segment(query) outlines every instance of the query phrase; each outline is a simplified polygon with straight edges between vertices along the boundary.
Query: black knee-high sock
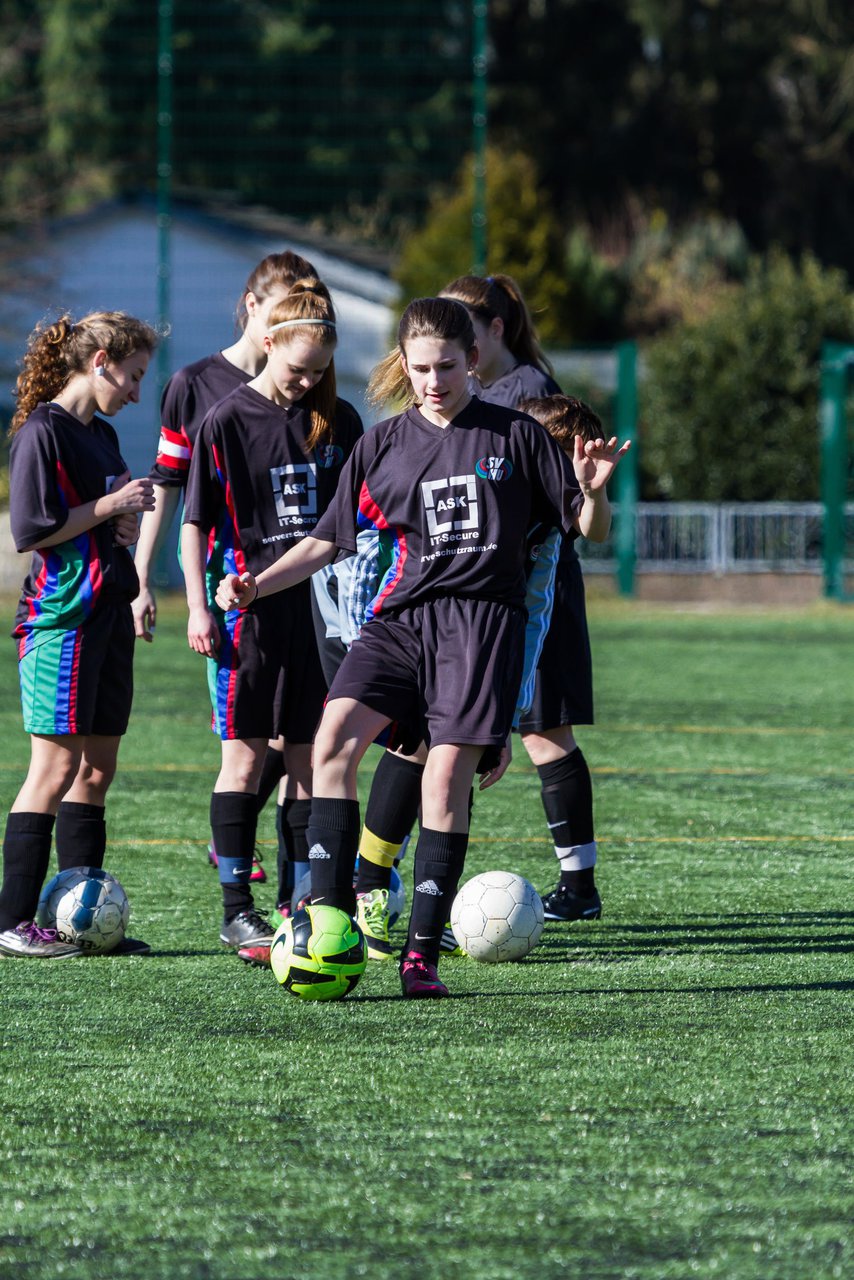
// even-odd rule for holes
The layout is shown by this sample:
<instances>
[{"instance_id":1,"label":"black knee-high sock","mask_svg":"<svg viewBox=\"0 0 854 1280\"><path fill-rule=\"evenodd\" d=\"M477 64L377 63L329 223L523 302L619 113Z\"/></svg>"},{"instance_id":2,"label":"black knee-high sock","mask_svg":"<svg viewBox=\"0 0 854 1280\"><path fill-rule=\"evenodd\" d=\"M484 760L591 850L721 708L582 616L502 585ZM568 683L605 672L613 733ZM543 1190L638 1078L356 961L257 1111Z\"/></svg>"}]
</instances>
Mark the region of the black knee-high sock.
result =
<instances>
[{"instance_id":1,"label":"black knee-high sock","mask_svg":"<svg viewBox=\"0 0 854 1280\"><path fill-rule=\"evenodd\" d=\"M468 833L444 833L422 827L415 854L413 903L410 919L407 949L419 952L431 963L438 963L442 934L448 920L467 852Z\"/></svg>"},{"instance_id":2,"label":"black knee-high sock","mask_svg":"<svg viewBox=\"0 0 854 1280\"><path fill-rule=\"evenodd\" d=\"M277 806L277 831L279 838L278 861L278 892L277 903L281 904L289 901L295 885L294 864L308 864L308 849L307 832L311 811L311 799L285 799L281 805Z\"/></svg>"},{"instance_id":3,"label":"black knee-high sock","mask_svg":"<svg viewBox=\"0 0 854 1280\"><path fill-rule=\"evenodd\" d=\"M59 870L82 866L103 868L106 847L105 807L89 804L63 801L59 806L55 828L55 843Z\"/></svg>"},{"instance_id":4,"label":"black knee-high sock","mask_svg":"<svg viewBox=\"0 0 854 1280\"><path fill-rule=\"evenodd\" d=\"M238 792L215 793L211 795L210 816L211 829L218 857L218 870L223 898L224 916L226 924L242 911L252 909L253 901L249 879L251 874L257 823L256 799L254 794Z\"/></svg>"},{"instance_id":5,"label":"black knee-high sock","mask_svg":"<svg viewBox=\"0 0 854 1280\"><path fill-rule=\"evenodd\" d=\"M425 765L386 751L381 758L375 771L365 813L365 827L382 841L400 845L415 823L421 801L421 786Z\"/></svg>"},{"instance_id":6,"label":"black knee-high sock","mask_svg":"<svg viewBox=\"0 0 854 1280\"><path fill-rule=\"evenodd\" d=\"M352 915L355 911L355 893L353 887L353 875L359 835L359 806L357 801L313 797L311 815L307 833L309 862L311 869L311 895L313 904L334 906Z\"/></svg>"},{"instance_id":7,"label":"black knee-high sock","mask_svg":"<svg viewBox=\"0 0 854 1280\"><path fill-rule=\"evenodd\" d=\"M536 767L542 785L542 801L550 831L561 867L560 882L566 887L582 894L593 893L596 850L594 830L592 783L588 765L580 748L576 748L558 760Z\"/></svg>"},{"instance_id":8,"label":"black knee-high sock","mask_svg":"<svg viewBox=\"0 0 854 1280\"><path fill-rule=\"evenodd\" d=\"M49 867L54 818L51 814L16 812L8 815L3 846L3 882L0 891L0 930L14 929L20 922L34 919L41 889Z\"/></svg>"},{"instance_id":9,"label":"black knee-high sock","mask_svg":"<svg viewBox=\"0 0 854 1280\"><path fill-rule=\"evenodd\" d=\"M422 764L386 752L381 758L374 775L366 810L365 821L359 845L359 864L356 894L365 893L377 888L390 888L392 868L404 842L416 822L421 799L421 786L424 769Z\"/></svg>"},{"instance_id":10,"label":"black knee-high sock","mask_svg":"<svg viewBox=\"0 0 854 1280\"><path fill-rule=\"evenodd\" d=\"M263 763L256 800L257 812L261 813L285 772L284 759L284 753L268 745Z\"/></svg>"}]
</instances>

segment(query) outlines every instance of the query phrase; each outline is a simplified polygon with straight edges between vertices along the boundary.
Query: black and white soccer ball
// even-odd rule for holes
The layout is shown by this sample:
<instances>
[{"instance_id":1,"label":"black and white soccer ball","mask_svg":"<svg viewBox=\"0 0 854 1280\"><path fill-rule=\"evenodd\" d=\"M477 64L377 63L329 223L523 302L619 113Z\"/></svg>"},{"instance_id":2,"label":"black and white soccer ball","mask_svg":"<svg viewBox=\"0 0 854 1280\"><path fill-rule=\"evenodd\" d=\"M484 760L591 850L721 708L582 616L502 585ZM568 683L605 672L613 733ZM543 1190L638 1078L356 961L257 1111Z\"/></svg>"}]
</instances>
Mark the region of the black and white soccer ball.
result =
<instances>
[{"instance_id":1,"label":"black and white soccer ball","mask_svg":"<svg viewBox=\"0 0 854 1280\"><path fill-rule=\"evenodd\" d=\"M119 945L125 935L130 909L127 896L119 881L101 868L75 867L60 872L44 886L39 900L37 920L41 927L55 929L60 940L79 946L85 952L95 954L109 952Z\"/></svg>"},{"instance_id":2,"label":"black and white soccer ball","mask_svg":"<svg viewBox=\"0 0 854 1280\"><path fill-rule=\"evenodd\" d=\"M544 913L542 900L532 885L520 875L506 871L496 870L482 873L467 881L458 891L451 908L451 926L458 944L466 954L477 960L490 963L522 959L537 945L543 929Z\"/></svg>"}]
</instances>

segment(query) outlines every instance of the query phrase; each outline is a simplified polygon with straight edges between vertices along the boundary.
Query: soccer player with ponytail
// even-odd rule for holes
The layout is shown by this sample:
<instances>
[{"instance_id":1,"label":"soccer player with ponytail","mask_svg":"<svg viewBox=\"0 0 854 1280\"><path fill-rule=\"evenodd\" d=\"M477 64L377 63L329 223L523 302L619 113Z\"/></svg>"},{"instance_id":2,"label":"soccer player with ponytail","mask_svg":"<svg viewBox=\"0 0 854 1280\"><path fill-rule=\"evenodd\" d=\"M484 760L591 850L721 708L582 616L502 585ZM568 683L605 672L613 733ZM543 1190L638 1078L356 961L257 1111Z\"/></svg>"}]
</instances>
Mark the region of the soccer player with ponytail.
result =
<instances>
[{"instance_id":1,"label":"soccer player with ponytail","mask_svg":"<svg viewBox=\"0 0 854 1280\"><path fill-rule=\"evenodd\" d=\"M274 928L255 907L250 886L257 821L257 795L269 739L283 735L285 769L292 798L287 821L298 838L293 862L307 864L306 830L311 792L311 745L326 693L312 615L310 583L302 582L246 613L222 612L215 603L215 590L224 572L261 574L286 548L306 542L335 494L342 468L363 431L356 410L337 397L333 359L337 341L335 312L326 286L313 277L298 281L267 311L262 341L267 363L253 380L237 387L207 413L195 444L187 486L182 534L182 554L189 610L188 641L191 648L207 658L214 730L221 740L221 766L211 798L210 816L224 906L220 939L249 962L266 963Z\"/></svg>"},{"instance_id":2,"label":"soccer player with ponytail","mask_svg":"<svg viewBox=\"0 0 854 1280\"><path fill-rule=\"evenodd\" d=\"M595 883L596 846L593 834L593 800L589 767L573 733L573 725L593 723L592 665L582 572L573 534L558 541L551 624L546 640L533 638L544 650L531 690L535 708L524 710L520 723L523 743L540 776L542 802L561 868L559 886L544 899L547 920L596 919L601 913L601 902ZM509 275L459 277L444 287L441 296L461 302L471 318L479 352L470 387L481 400L529 411L533 401L548 397L561 403L560 412L552 407L551 417L563 420L561 445L572 452L574 431L569 423L590 425L592 410L567 410L519 286ZM425 752L423 746L411 755L387 750L380 759L372 783L359 850L360 919L372 958L381 959L392 951L388 943L387 878L417 817ZM448 928L443 939L443 950L455 951L457 942ZM551 826L559 809L560 824Z\"/></svg>"},{"instance_id":3,"label":"soccer player with ponytail","mask_svg":"<svg viewBox=\"0 0 854 1280\"><path fill-rule=\"evenodd\" d=\"M204 417L214 405L239 386L245 385L260 374L267 360L264 340L269 313L298 279L317 277L316 269L305 258L290 250L269 254L254 267L245 284L236 309L239 337L224 349L208 355L176 371L165 386L161 404L161 428L156 459L150 473L155 487L155 508L143 517L134 557L141 589L132 606L137 637L149 643L154 640L157 607L152 578L158 555L186 487L194 446ZM276 739L268 745L256 799L258 814L279 786L284 772L283 743ZM286 801L277 806L280 876L285 852L297 837L287 824L291 806ZM257 852L253 860L252 881L263 882L267 877ZM210 862L217 864L216 847L209 846Z\"/></svg>"},{"instance_id":4,"label":"soccer player with ponytail","mask_svg":"<svg viewBox=\"0 0 854 1280\"><path fill-rule=\"evenodd\" d=\"M149 478L131 479L109 418L137 399L158 335L145 323L121 312L98 312L74 321L67 314L33 333L17 383L17 407L10 430L10 523L17 550L33 553L17 611L13 635L16 640L25 729L32 737L28 775L8 814L3 847L3 882L0 891L0 951L17 957L60 958L81 954L79 947L59 941L54 930L40 928L34 919L55 836L59 870L82 865L102 868L106 844L105 804L132 705L134 629L130 603L139 589L130 547L138 538L137 514L154 509L153 486ZM146 943L126 938L111 955L148 952Z\"/></svg>"},{"instance_id":5,"label":"soccer player with ponytail","mask_svg":"<svg viewBox=\"0 0 854 1280\"><path fill-rule=\"evenodd\" d=\"M400 971L403 994L411 999L447 996L437 970L441 939L464 863L468 841L470 792L477 773L483 789L499 779L509 763L511 726L522 674L525 631L525 559L528 530L537 522L568 531L579 521L586 536L605 537L610 519L603 488L619 456L614 443L577 444L572 463L533 419L472 396L468 379L478 357L474 333L466 308L451 299L429 298L411 302L399 323L397 348L377 369L370 385L375 399L396 402L402 396L405 409L364 435L345 468L334 502L311 534L259 575L227 573L216 596L230 618L303 579L342 553L355 554L359 530L373 527L381 540L386 568L367 619L334 679L315 741L314 788L309 832L312 902L353 913L356 903L352 880L360 827L356 790L357 766L371 742L393 721L403 726L409 740L428 744L421 797L422 825L415 855L413 904Z\"/></svg>"}]
</instances>

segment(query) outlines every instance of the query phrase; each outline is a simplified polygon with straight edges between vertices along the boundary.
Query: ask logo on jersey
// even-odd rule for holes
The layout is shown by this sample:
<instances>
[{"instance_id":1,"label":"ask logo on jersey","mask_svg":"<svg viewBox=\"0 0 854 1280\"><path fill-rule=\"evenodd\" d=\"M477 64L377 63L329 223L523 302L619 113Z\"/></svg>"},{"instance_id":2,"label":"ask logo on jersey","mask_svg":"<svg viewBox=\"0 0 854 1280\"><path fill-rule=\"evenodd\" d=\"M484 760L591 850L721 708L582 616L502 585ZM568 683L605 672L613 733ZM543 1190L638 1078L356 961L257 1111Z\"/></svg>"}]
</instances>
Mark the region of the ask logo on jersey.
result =
<instances>
[{"instance_id":1,"label":"ask logo on jersey","mask_svg":"<svg viewBox=\"0 0 854 1280\"><path fill-rule=\"evenodd\" d=\"M476 463L475 470L477 475L481 478L496 481L502 481L509 478L513 471L512 461L505 457L497 457L487 456L482 458Z\"/></svg>"},{"instance_id":2,"label":"ask logo on jersey","mask_svg":"<svg viewBox=\"0 0 854 1280\"><path fill-rule=\"evenodd\" d=\"M314 525L317 519L317 489L315 468L313 463L296 463L270 469L270 476L279 523L282 527Z\"/></svg>"},{"instance_id":3,"label":"ask logo on jersey","mask_svg":"<svg viewBox=\"0 0 854 1280\"><path fill-rule=\"evenodd\" d=\"M427 522L428 531L431 543L442 541L458 541L476 538L479 518L476 485L476 477L471 474L421 482L421 488Z\"/></svg>"}]
</instances>

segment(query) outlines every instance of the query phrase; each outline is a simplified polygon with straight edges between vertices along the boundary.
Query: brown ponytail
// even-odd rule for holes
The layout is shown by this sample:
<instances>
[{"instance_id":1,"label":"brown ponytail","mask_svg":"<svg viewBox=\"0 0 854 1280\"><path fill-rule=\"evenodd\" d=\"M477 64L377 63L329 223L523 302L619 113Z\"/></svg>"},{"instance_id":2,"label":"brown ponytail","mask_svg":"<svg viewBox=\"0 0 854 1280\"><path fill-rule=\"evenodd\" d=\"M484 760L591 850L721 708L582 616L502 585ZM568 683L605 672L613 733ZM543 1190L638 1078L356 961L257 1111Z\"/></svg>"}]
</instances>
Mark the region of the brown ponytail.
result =
<instances>
[{"instance_id":1,"label":"brown ponytail","mask_svg":"<svg viewBox=\"0 0 854 1280\"><path fill-rule=\"evenodd\" d=\"M122 312L95 312L76 322L66 313L51 323L43 323L34 330L21 363L21 370L16 383L16 408L9 431L10 437L17 432L37 406L55 398L73 375L85 372L92 357L98 350L104 350L110 360L117 362L125 360L138 350L154 351L158 343L158 334L146 323Z\"/></svg>"},{"instance_id":2,"label":"brown ponytail","mask_svg":"<svg viewBox=\"0 0 854 1280\"><path fill-rule=\"evenodd\" d=\"M553 376L554 370L541 348L533 321L518 284L509 275L496 275L487 277L465 276L457 278L442 290L442 295L456 299L488 323L497 316L502 319L504 327L504 342L518 363L532 365Z\"/></svg>"},{"instance_id":3,"label":"brown ponytail","mask_svg":"<svg viewBox=\"0 0 854 1280\"><path fill-rule=\"evenodd\" d=\"M290 250L268 255L255 267L247 281L237 307L237 321L241 330L245 330L248 317L246 306L247 295L251 292L259 302L263 302L277 289L289 289L298 281L308 279L316 279L318 274L313 265L304 258Z\"/></svg>"}]
</instances>

